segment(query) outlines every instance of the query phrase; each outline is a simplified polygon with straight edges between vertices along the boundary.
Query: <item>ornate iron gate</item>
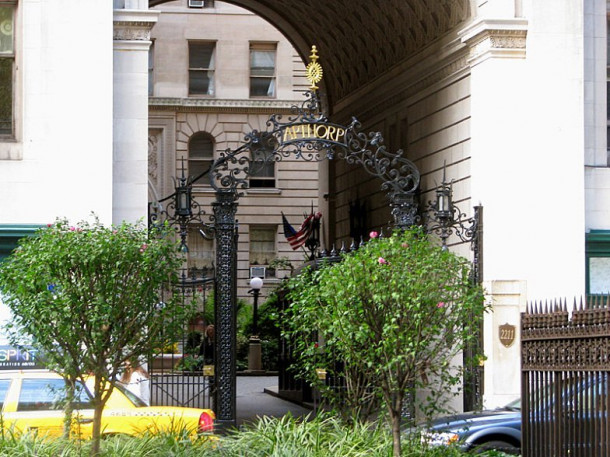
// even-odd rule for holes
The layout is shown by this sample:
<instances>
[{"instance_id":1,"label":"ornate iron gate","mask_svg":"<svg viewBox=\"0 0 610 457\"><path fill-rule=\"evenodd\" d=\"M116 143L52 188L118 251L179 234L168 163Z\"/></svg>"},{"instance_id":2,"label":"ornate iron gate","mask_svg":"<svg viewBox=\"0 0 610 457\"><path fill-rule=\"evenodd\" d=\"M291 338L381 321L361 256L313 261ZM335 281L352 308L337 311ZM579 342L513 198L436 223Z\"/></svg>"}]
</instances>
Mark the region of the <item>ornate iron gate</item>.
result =
<instances>
[{"instance_id":1,"label":"ornate iron gate","mask_svg":"<svg viewBox=\"0 0 610 457\"><path fill-rule=\"evenodd\" d=\"M273 115L268 119L266 131L253 131L245 135L244 142L241 146L221 152L209 169L194 177L183 176L176 181L175 193L156 203L169 200L168 209L149 215L152 223L163 221L158 216L164 214L178 227L182 245L186 251L187 228L195 222L202 224L203 232L213 233L216 244L215 322L215 409L218 429L236 425L236 384L235 362L236 352L236 258L236 222L237 202L241 194L240 190L248 188L248 178L252 172L289 157L310 161L341 159L352 165L359 165L370 175L380 179L380 187L387 195L395 227L405 228L418 222L418 207L416 197L420 181L420 174L415 164L406 158L403 150L387 151L381 132L362 132L360 122L354 117L348 125L333 124L324 113L317 92L322 73L316 49L313 45L307 70L307 79L312 83L302 104L293 106L290 116ZM433 204L434 216L431 230L438 231L445 246L448 237L455 233L462 241L471 240L476 232L476 219L467 219L451 202L452 186L443 179L443 184L437 190L437 203ZM192 196L192 184L207 174L216 198L212 204L213 212L207 225L200 217L205 214Z\"/></svg>"},{"instance_id":2,"label":"ornate iron gate","mask_svg":"<svg viewBox=\"0 0 610 457\"><path fill-rule=\"evenodd\" d=\"M527 457L552 456L589 457L604 457L610 455L610 422L608 416L610 409L609 381L610 367L610 296L587 297L585 303L575 304L570 317L565 301L551 304L531 304L522 316L521 325L522 355L522 456Z\"/></svg>"},{"instance_id":3,"label":"ornate iron gate","mask_svg":"<svg viewBox=\"0 0 610 457\"><path fill-rule=\"evenodd\" d=\"M213 278L194 274L189 276L183 271L181 278L172 293L180 296L183 304L195 300L197 309L189 321L184 323L182 334L172 336L173 344L163 348L157 348L149 358L151 404L158 406L178 406L200 408L211 408L214 389L214 356L215 328L213 322L213 301L209 298L213 296Z\"/></svg>"}]
</instances>

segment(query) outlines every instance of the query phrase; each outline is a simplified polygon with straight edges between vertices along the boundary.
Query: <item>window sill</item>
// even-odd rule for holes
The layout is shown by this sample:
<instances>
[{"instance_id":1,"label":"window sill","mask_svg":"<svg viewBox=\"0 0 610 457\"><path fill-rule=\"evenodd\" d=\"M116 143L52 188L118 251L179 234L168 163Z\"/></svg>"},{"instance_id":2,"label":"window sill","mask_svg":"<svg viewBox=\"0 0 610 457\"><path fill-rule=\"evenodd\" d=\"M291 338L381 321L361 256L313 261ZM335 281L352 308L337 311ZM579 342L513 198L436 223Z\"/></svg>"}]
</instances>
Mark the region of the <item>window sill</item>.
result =
<instances>
[{"instance_id":1,"label":"window sill","mask_svg":"<svg viewBox=\"0 0 610 457\"><path fill-rule=\"evenodd\" d=\"M245 190L247 194L258 195L277 195L282 193L281 189L277 188L249 188Z\"/></svg>"},{"instance_id":2,"label":"window sill","mask_svg":"<svg viewBox=\"0 0 610 457\"><path fill-rule=\"evenodd\" d=\"M249 188L245 189L245 193L249 195L278 195L282 193L282 190L278 188ZM193 187L193 193L200 194L215 194L215 189L210 186Z\"/></svg>"},{"instance_id":3,"label":"window sill","mask_svg":"<svg viewBox=\"0 0 610 457\"><path fill-rule=\"evenodd\" d=\"M0 138L0 160L23 160L23 144L14 140L6 138Z\"/></svg>"}]
</instances>

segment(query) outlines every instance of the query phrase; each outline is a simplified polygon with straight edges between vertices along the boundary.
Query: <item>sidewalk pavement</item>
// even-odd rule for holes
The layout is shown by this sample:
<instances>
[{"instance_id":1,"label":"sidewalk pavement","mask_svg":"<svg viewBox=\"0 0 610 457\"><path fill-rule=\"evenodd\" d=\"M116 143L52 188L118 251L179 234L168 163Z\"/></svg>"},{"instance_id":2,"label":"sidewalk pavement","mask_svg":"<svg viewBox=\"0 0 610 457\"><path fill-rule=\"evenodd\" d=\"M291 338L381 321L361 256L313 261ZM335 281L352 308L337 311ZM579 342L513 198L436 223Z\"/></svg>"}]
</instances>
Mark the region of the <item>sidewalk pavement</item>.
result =
<instances>
[{"instance_id":1,"label":"sidewalk pavement","mask_svg":"<svg viewBox=\"0 0 610 457\"><path fill-rule=\"evenodd\" d=\"M236 417L238 426L245 423L253 421L259 416L281 417L289 412L296 417L303 417L313 412L311 409L277 397L278 385L278 376L238 376L236 382Z\"/></svg>"}]
</instances>

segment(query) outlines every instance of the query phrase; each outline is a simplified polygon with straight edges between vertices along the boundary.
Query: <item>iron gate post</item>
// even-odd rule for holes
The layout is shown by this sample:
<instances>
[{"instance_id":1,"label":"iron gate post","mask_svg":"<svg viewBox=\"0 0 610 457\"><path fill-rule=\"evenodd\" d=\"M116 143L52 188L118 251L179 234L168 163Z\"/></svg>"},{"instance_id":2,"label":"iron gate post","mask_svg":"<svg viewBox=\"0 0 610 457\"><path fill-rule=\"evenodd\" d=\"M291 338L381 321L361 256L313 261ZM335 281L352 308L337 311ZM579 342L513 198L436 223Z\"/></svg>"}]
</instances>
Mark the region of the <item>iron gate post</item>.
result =
<instances>
[{"instance_id":1,"label":"iron gate post","mask_svg":"<svg viewBox=\"0 0 610 457\"><path fill-rule=\"evenodd\" d=\"M220 431L225 430L236 425L236 276L236 222L235 218L237 209L236 194L235 189L218 189L216 193L216 201L212 204L215 218L216 250L215 321L216 325L215 346L216 350L215 359L215 403L217 427Z\"/></svg>"}]
</instances>

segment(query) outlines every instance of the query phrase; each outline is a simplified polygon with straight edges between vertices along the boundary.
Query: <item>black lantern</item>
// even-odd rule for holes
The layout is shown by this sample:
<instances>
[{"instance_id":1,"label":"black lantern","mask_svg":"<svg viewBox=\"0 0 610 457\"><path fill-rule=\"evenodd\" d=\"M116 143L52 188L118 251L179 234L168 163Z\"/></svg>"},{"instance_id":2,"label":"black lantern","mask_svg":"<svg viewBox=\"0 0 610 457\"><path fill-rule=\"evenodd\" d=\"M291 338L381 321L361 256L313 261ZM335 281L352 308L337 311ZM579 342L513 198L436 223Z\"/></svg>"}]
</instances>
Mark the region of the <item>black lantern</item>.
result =
<instances>
[{"instance_id":1,"label":"black lantern","mask_svg":"<svg viewBox=\"0 0 610 457\"><path fill-rule=\"evenodd\" d=\"M178 235L180 236L180 250L185 253L188 252L187 240L189 227L197 228L205 238L210 239L210 236L206 233L212 233L214 229L212 225L204 222L205 212L200 206L192 197L192 188L193 182L201 176L194 179L187 177L184 162L184 158L182 158L181 165L181 176L174 179L175 185L173 194L161 200L149 204L149 224L152 226L165 222L177 228ZM163 209L163 203L167 201L167 209Z\"/></svg>"},{"instance_id":2,"label":"black lantern","mask_svg":"<svg viewBox=\"0 0 610 457\"><path fill-rule=\"evenodd\" d=\"M180 180L178 185L175 189L175 201L176 215L180 217L188 217L192 215L191 202L191 187L186 184L186 180L183 176Z\"/></svg>"},{"instance_id":3,"label":"black lantern","mask_svg":"<svg viewBox=\"0 0 610 457\"><path fill-rule=\"evenodd\" d=\"M452 183L445 183L445 179L443 179L443 183L437 187L436 192L436 217L440 220L452 220L452 209L453 205L452 200Z\"/></svg>"},{"instance_id":4,"label":"black lantern","mask_svg":"<svg viewBox=\"0 0 610 457\"><path fill-rule=\"evenodd\" d=\"M470 242L472 248L475 252L475 263L478 261L478 251L479 235L478 231L480 216L480 207L475 207L475 213L474 217L469 218L453 203L452 194L452 182L446 182L445 167L443 169L443 181L436 189L436 202L428 202L428 207L425 216L425 226L427 232L437 234L441 240L443 250L447 250L447 240L454 232L462 242Z\"/></svg>"}]
</instances>

